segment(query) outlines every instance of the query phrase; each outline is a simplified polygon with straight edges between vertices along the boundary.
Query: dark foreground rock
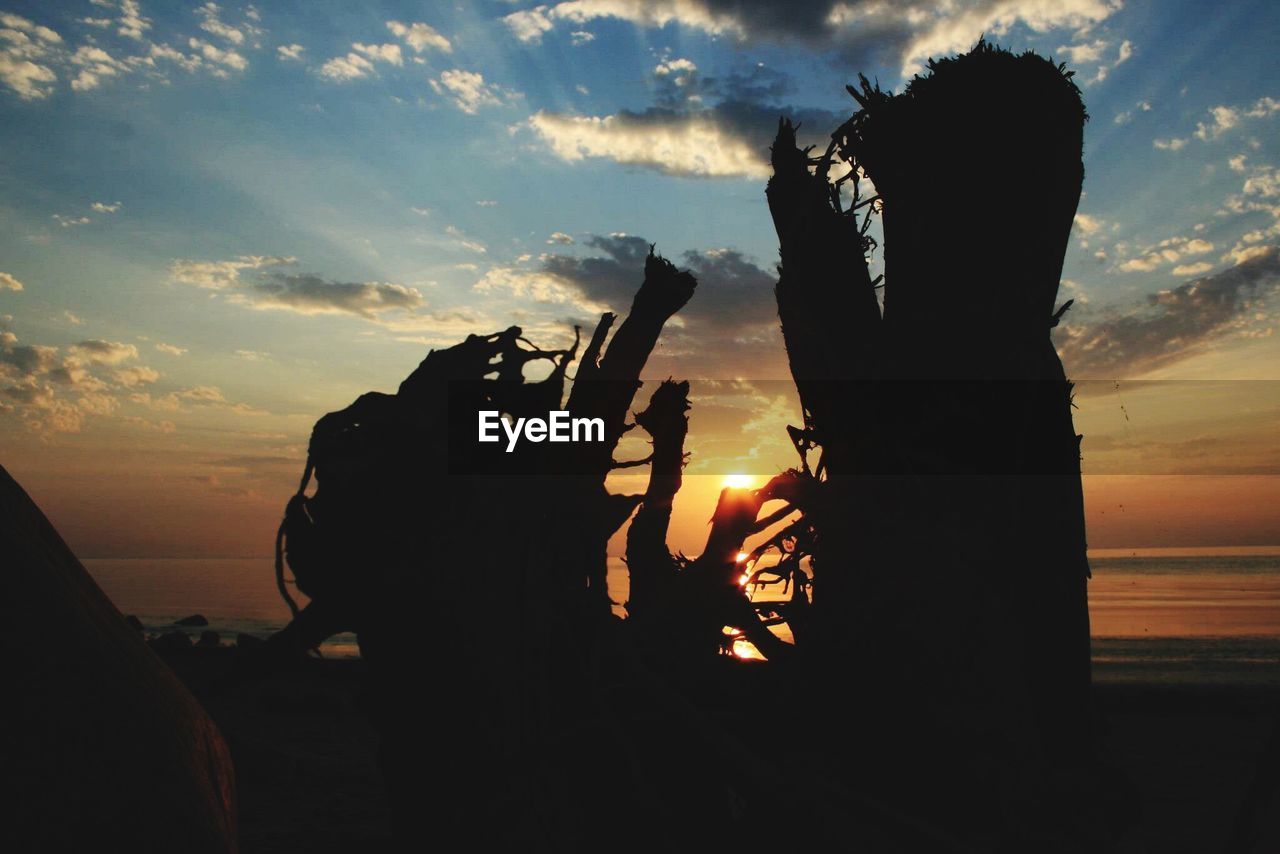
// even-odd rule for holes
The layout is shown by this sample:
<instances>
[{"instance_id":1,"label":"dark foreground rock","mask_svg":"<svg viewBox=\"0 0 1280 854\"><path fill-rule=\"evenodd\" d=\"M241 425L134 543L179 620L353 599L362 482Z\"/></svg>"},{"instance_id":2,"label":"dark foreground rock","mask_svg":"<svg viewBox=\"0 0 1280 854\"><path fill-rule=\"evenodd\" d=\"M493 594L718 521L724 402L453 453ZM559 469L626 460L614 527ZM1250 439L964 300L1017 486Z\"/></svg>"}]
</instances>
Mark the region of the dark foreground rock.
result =
<instances>
[{"instance_id":1,"label":"dark foreground rock","mask_svg":"<svg viewBox=\"0 0 1280 854\"><path fill-rule=\"evenodd\" d=\"M11 681L6 687L3 724L0 728L0 775L5 791L21 796L4 798L0 820L0 851L98 851L163 852L175 849L206 854L225 854L238 850L235 785L230 753L211 718L98 587L35 504L5 470L0 470L0 573L5 591L0 597L0 620L11 634L8 650Z\"/></svg>"}]
</instances>

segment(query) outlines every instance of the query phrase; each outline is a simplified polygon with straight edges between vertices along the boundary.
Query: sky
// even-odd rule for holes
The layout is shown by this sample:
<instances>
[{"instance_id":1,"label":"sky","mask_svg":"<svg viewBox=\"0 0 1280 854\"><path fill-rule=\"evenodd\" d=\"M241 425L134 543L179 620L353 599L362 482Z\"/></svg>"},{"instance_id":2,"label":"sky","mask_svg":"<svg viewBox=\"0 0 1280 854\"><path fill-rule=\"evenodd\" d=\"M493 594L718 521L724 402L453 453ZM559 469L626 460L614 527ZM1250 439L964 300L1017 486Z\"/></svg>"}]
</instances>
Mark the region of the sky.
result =
<instances>
[{"instance_id":1,"label":"sky","mask_svg":"<svg viewBox=\"0 0 1280 854\"><path fill-rule=\"evenodd\" d=\"M1076 301L1053 335L1078 392L1091 543L1101 548L1280 545L1280 343L1273 333L1280 276L1280 7L1273 3L1148 3L1111 0L953 0L943 3L575 0L559 3L170 3L87 0L0 4L0 462L30 491L81 557L267 555L281 511L299 476L312 423L368 390L392 391L430 349L517 323L544 348L566 345L574 325L629 306L649 244L700 279L699 292L664 334L646 375L694 379L688 486L679 497L672 545L697 553L724 473L767 475L794 464L783 427L800 421L772 301L777 245L763 195L769 146L779 115L793 118L818 143L855 108L844 87L861 73L896 91L932 57L966 50L981 36L1015 50L1032 49L1074 68L1086 102L1085 185L1059 297ZM979 286L984 255L1002 251L995 233L958 264L957 288Z\"/></svg>"}]
</instances>

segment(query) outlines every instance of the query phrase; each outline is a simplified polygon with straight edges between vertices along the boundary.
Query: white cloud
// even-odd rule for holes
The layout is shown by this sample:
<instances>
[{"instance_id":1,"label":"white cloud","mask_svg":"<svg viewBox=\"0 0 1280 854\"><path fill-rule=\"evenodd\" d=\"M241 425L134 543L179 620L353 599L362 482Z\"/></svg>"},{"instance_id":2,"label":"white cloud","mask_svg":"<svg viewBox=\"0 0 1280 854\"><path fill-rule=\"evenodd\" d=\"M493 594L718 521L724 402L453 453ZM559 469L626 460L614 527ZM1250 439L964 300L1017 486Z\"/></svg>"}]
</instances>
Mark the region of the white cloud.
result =
<instances>
[{"instance_id":1,"label":"white cloud","mask_svg":"<svg viewBox=\"0 0 1280 854\"><path fill-rule=\"evenodd\" d=\"M520 41L535 43L559 21L577 25L604 18L625 20L638 26L658 28L674 23L714 35L729 34L742 37L745 33L744 23L734 14L714 11L706 4L697 0L570 0L550 6L544 5L507 15L503 20Z\"/></svg>"},{"instance_id":2,"label":"white cloud","mask_svg":"<svg viewBox=\"0 0 1280 854\"><path fill-rule=\"evenodd\" d=\"M103 78L116 76L129 70L126 64L116 59L100 48L94 46L82 45L71 55L70 62L81 69L71 83L71 88L76 91L86 91L96 88Z\"/></svg>"},{"instance_id":3,"label":"white cloud","mask_svg":"<svg viewBox=\"0 0 1280 854\"><path fill-rule=\"evenodd\" d=\"M188 352L187 348L181 347L163 342L158 342L154 345L155 349L168 355L177 357L184 355Z\"/></svg>"},{"instance_id":4,"label":"white cloud","mask_svg":"<svg viewBox=\"0 0 1280 854\"><path fill-rule=\"evenodd\" d=\"M209 70L214 76L221 77L227 76L226 69L215 67L219 65L237 71L242 71L248 67L248 61L237 51L230 49L223 49L203 40L193 37L188 40L188 45L197 52L207 61L216 65Z\"/></svg>"},{"instance_id":5,"label":"white cloud","mask_svg":"<svg viewBox=\"0 0 1280 854\"><path fill-rule=\"evenodd\" d=\"M1117 269L1123 272L1150 272L1165 264L1176 262L1185 257L1203 254L1214 250L1214 244L1201 238L1174 237L1162 241L1143 250L1139 255L1122 262Z\"/></svg>"},{"instance_id":6,"label":"white cloud","mask_svg":"<svg viewBox=\"0 0 1280 854\"><path fill-rule=\"evenodd\" d=\"M486 253L487 249L483 243L470 239L457 227L451 225L446 227L446 233L453 237L458 245L470 251L478 253Z\"/></svg>"},{"instance_id":7,"label":"white cloud","mask_svg":"<svg viewBox=\"0 0 1280 854\"><path fill-rule=\"evenodd\" d=\"M112 203L94 202L90 205L92 210L99 213L112 214L118 212L122 207L122 203L118 201Z\"/></svg>"},{"instance_id":8,"label":"white cloud","mask_svg":"<svg viewBox=\"0 0 1280 854\"><path fill-rule=\"evenodd\" d=\"M549 244L569 245L574 243L574 239L569 235L565 233L557 231L552 233L546 242Z\"/></svg>"},{"instance_id":9,"label":"white cloud","mask_svg":"<svg viewBox=\"0 0 1280 854\"><path fill-rule=\"evenodd\" d=\"M397 66L403 66L403 58L400 46L396 44L374 44L352 43L353 50L376 62L381 61Z\"/></svg>"},{"instance_id":10,"label":"white cloud","mask_svg":"<svg viewBox=\"0 0 1280 854\"><path fill-rule=\"evenodd\" d=\"M642 121L624 114L601 117L557 115L539 111L526 124L561 159L572 163L590 158L607 158L621 163L647 166L669 174L709 177L744 177L761 179L770 176L770 168L763 155L739 135L702 116L695 115L667 117L662 121Z\"/></svg>"},{"instance_id":11,"label":"white cloud","mask_svg":"<svg viewBox=\"0 0 1280 854\"><path fill-rule=\"evenodd\" d=\"M24 290L24 285L13 275L6 272L0 272L0 291L6 290L15 292Z\"/></svg>"},{"instance_id":12,"label":"white cloud","mask_svg":"<svg viewBox=\"0 0 1280 854\"><path fill-rule=\"evenodd\" d=\"M374 73L373 63L359 54L352 52L343 57L336 57L328 60L321 66L319 74L330 80L341 82L367 77Z\"/></svg>"},{"instance_id":13,"label":"white cloud","mask_svg":"<svg viewBox=\"0 0 1280 854\"><path fill-rule=\"evenodd\" d=\"M532 9L518 11L507 15L503 20L519 41L527 43L536 43L540 41L543 34L554 28L554 24L547 13L548 7L544 6L539 6Z\"/></svg>"},{"instance_id":14,"label":"white cloud","mask_svg":"<svg viewBox=\"0 0 1280 854\"><path fill-rule=\"evenodd\" d=\"M118 19L119 27L117 31L120 35L136 40L142 40L145 32L151 28L150 20L142 16L139 3L135 0L121 0L120 7L120 15Z\"/></svg>"},{"instance_id":15,"label":"white cloud","mask_svg":"<svg viewBox=\"0 0 1280 854\"><path fill-rule=\"evenodd\" d=\"M1056 52L1065 55L1070 62L1074 64L1096 63L1101 60L1104 50L1110 45L1107 41L1100 39L1091 42L1074 45L1059 46Z\"/></svg>"},{"instance_id":16,"label":"white cloud","mask_svg":"<svg viewBox=\"0 0 1280 854\"><path fill-rule=\"evenodd\" d=\"M1103 220L1085 213L1077 213L1074 220L1075 227L1084 235L1091 235L1098 231L1104 224Z\"/></svg>"},{"instance_id":17,"label":"white cloud","mask_svg":"<svg viewBox=\"0 0 1280 854\"><path fill-rule=\"evenodd\" d=\"M518 96L518 94L486 82L481 73L457 69L443 71L439 78L428 81L434 91L448 98L453 105L467 114L474 114L484 106L500 106Z\"/></svg>"},{"instance_id":18,"label":"white cloud","mask_svg":"<svg viewBox=\"0 0 1280 854\"><path fill-rule=\"evenodd\" d=\"M575 31L570 34L572 46L580 46L594 41L596 37L593 33L586 31Z\"/></svg>"},{"instance_id":19,"label":"white cloud","mask_svg":"<svg viewBox=\"0 0 1280 854\"><path fill-rule=\"evenodd\" d=\"M1202 261L1184 265L1180 265L1173 268L1172 274L1182 276L1196 276L1207 272L1214 267L1211 263Z\"/></svg>"},{"instance_id":20,"label":"white cloud","mask_svg":"<svg viewBox=\"0 0 1280 854\"><path fill-rule=\"evenodd\" d=\"M1188 140L1185 138L1172 138L1170 139L1159 139L1153 140L1153 147L1160 150L1179 151L1187 144Z\"/></svg>"},{"instance_id":21,"label":"white cloud","mask_svg":"<svg viewBox=\"0 0 1280 854\"><path fill-rule=\"evenodd\" d=\"M243 45L245 38L244 32L221 21L219 17L220 9L214 2L208 2L197 9L197 14L201 16L202 20L200 27L204 31L221 38L237 46Z\"/></svg>"},{"instance_id":22,"label":"white cloud","mask_svg":"<svg viewBox=\"0 0 1280 854\"><path fill-rule=\"evenodd\" d=\"M23 33L29 34L40 42L48 44L60 44L64 41L57 32L47 27L35 24L31 21L16 14L0 12L0 27Z\"/></svg>"},{"instance_id":23,"label":"white cloud","mask_svg":"<svg viewBox=\"0 0 1280 854\"><path fill-rule=\"evenodd\" d=\"M169 276L172 281L207 289L221 290L241 285L241 272L247 270L256 270L284 265L296 264L296 258L279 256L240 256L236 259L225 261L208 261L176 260L170 265Z\"/></svg>"},{"instance_id":24,"label":"white cloud","mask_svg":"<svg viewBox=\"0 0 1280 854\"><path fill-rule=\"evenodd\" d=\"M51 95L58 78L54 70L45 64L53 54L53 48L62 42L61 36L49 28L37 25L28 19L9 13L0 13L0 82L24 100L39 100Z\"/></svg>"},{"instance_id":25,"label":"white cloud","mask_svg":"<svg viewBox=\"0 0 1280 854\"><path fill-rule=\"evenodd\" d=\"M1147 112L1151 111L1152 107L1150 103L1146 101L1138 101L1132 109L1123 111L1117 114L1114 119L1115 124L1122 125L1129 122L1135 112Z\"/></svg>"},{"instance_id":26,"label":"white cloud","mask_svg":"<svg viewBox=\"0 0 1280 854\"><path fill-rule=\"evenodd\" d=\"M1210 123L1201 122L1197 124L1197 128L1193 135L1197 138L1203 140L1215 139L1228 130L1232 129L1239 124L1240 114L1236 108L1221 105L1210 108L1209 112L1212 120Z\"/></svg>"},{"instance_id":27,"label":"white cloud","mask_svg":"<svg viewBox=\"0 0 1280 854\"><path fill-rule=\"evenodd\" d=\"M302 44L292 44L277 46L277 58L281 61L302 61L305 48Z\"/></svg>"},{"instance_id":28,"label":"white cloud","mask_svg":"<svg viewBox=\"0 0 1280 854\"><path fill-rule=\"evenodd\" d=\"M1270 97L1261 97L1251 105L1241 106L1217 105L1208 109L1209 120L1199 122L1192 136L1203 141L1213 141L1242 125L1243 119L1254 119L1267 118L1280 111L1280 101Z\"/></svg>"},{"instance_id":29,"label":"white cloud","mask_svg":"<svg viewBox=\"0 0 1280 854\"><path fill-rule=\"evenodd\" d=\"M536 302L555 304L571 304L593 313L604 310L601 305L583 305L581 292L572 283L552 274L539 270L529 271L508 267L496 267L487 271L474 287L476 291L484 293L505 292L516 298L530 299Z\"/></svg>"},{"instance_id":30,"label":"white cloud","mask_svg":"<svg viewBox=\"0 0 1280 854\"><path fill-rule=\"evenodd\" d=\"M387 27L393 35L401 39L417 53L421 53L428 48L433 48L447 53L452 51L452 46L449 40L432 27L424 23L416 22L407 25L395 20L386 22Z\"/></svg>"}]
</instances>

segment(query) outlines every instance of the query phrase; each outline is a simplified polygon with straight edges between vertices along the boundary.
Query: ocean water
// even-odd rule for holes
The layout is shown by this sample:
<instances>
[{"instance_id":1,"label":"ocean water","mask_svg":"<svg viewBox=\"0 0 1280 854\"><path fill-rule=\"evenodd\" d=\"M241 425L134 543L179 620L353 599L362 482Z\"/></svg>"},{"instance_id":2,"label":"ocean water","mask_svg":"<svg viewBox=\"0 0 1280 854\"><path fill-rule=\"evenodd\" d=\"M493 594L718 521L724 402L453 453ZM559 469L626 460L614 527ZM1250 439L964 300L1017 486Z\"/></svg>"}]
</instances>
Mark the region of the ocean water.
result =
<instances>
[{"instance_id":1,"label":"ocean water","mask_svg":"<svg viewBox=\"0 0 1280 854\"><path fill-rule=\"evenodd\" d=\"M1280 554L1235 556L1112 556L1091 558L1090 609L1096 679L1100 681L1190 681L1213 684L1280 684ZM124 614L136 614L150 633L175 630L174 621L199 612L229 643L239 631L263 637L285 626L290 613L276 590L272 560L265 559L85 559L85 566ZM611 558L609 576L612 597L619 603L627 598L627 576L621 560ZM321 647L326 657L358 656L354 637L342 634ZM196 638L202 629L189 629Z\"/></svg>"}]
</instances>

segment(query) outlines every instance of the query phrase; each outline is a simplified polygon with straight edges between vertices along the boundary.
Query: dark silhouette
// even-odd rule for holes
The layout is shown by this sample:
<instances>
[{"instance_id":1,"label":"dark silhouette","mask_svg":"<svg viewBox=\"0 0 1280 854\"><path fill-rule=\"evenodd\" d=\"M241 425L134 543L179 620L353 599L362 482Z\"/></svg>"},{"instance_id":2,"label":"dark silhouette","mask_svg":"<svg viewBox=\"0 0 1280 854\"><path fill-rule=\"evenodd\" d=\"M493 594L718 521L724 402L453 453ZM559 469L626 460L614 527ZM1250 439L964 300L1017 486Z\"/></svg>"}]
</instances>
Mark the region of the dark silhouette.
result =
<instances>
[{"instance_id":1,"label":"dark silhouette","mask_svg":"<svg viewBox=\"0 0 1280 854\"><path fill-rule=\"evenodd\" d=\"M1090 754L1089 651L1078 441L1071 424L1069 384L1049 339L1063 254L1080 192L1083 105L1067 71L1031 54L1016 56L980 43L970 54L935 63L896 97L866 83L851 91L861 107L819 158L797 147L793 127L780 123L767 196L780 241L779 317L805 420L789 430L800 464L757 490L723 489L700 556L672 555L665 541L685 457L689 384L667 380L627 424L642 371L666 321L692 297L696 282L651 251L631 311L604 346L617 318L605 313L588 343L566 400L567 369L579 346L543 352L514 328L430 353L393 395L372 393L317 422L300 491L288 504L278 543L278 582L292 605L283 563L310 600L286 629L256 650L259 668L301 653L337 630L355 630L372 677L385 773L400 838L408 844L430 830L477 844L592 850L607 843L629 849L825 847L850 841L841 826L856 815L864 843L925 844L933 850L1104 850L1113 839ZM558 409L604 422L604 442L478 444L476 413L493 409L516 419ZM626 538L632 589L625 622L612 617L605 573L607 540L639 507ZM751 732L734 723L747 702L758 720L804 720L808 736L766 759L748 749ZM650 464L643 496L609 495L603 482L612 469ZM807 821L759 827L743 818L779 800L806 804ZM652 455L629 463L613 459L620 437L637 425L652 438ZM871 279L872 215L883 215L886 275ZM722 655L741 635L769 660L752 667ZM780 583L791 593L786 601L754 604L743 590ZM1000 246L966 279L982 234ZM528 383L523 368L537 359L553 363L547 379ZM837 161L854 167L848 180L829 182ZM794 646L769 631L784 621L793 629ZM768 529L773 534L747 555L743 543ZM620 731L628 746L610 755L610 741ZM863 199L860 183L870 178L878 194Z\"/></svg>"},{"instance_id":2,"label":"dark silhouette","mask_svg":"<svg viewBox=\"0 0 1280 854\"><path fill-rule=\"evenodd\" d=\"M934 62L896 97L863 81L850 91L861 107L818 159L797 148L793 128L783 122L773 149L774 174L767 192L783 256L777 298L788 354L805 412L804 428L793 434L802 453L819 448L823 486L806 515L820 536L807 633L819 655L840 655L825 666L833 685L850 678L873 699L845 709L853 726L892 734L886 754L873 762L880 789L963 803L966 820L1002 825L1036 848L1074 838L1103 844L1090 796L1089 641L1084 527L1078 443L1071 421L1071 390L1048 334L1067 306L1055 311L1055 295L1083 177L1081 150L1085 110L1069 71L1033 54L1015 55L980 42L970 54ZM998 816L1008 805L972 794L961 765L978 757L1030 802L1019 819ZM867 230L872 210L882 212L886 273L873 282L865 259L876 247ZM847 210L825 176L839 159L852 166L853 199ZM906 757L938 769L927 783L895 773ZM877 194L863 199L859 183L872 180Z\"/></svg>"},{"instance_id":3,"label":"dark silhouette","mask_svg":"<svg viewBox=\"0 0 1280 854\"><path fill-rule=\"evenodd\" d=\"M0 467L0 540L4 585L0 608L6 633L8 685L0 719L0 751L6 788L0 830L0 851L101 851L167 852L178 849L207 854L230 854L238 849L235 781L228 749L212 720L100 589L23 489Z\"/></svg>"}]
</instances>

